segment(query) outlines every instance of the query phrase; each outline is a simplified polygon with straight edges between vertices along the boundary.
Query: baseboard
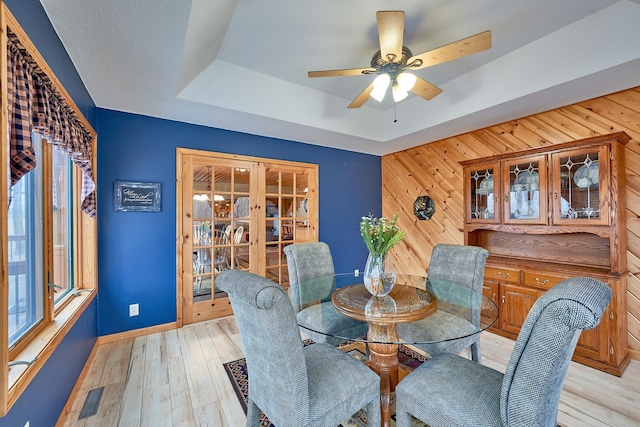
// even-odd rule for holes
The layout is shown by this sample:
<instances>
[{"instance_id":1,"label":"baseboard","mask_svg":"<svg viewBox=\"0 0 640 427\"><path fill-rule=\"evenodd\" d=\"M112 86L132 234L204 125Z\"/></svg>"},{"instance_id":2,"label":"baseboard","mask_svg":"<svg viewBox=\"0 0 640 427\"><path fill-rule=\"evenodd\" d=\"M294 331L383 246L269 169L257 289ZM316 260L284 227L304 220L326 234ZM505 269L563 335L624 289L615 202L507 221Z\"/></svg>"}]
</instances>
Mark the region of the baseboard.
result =
<instances>
[{"instance_id":1,"label":"baseboard","mask_svg":"<svg viewBox=\"0 0 640 427\"><path fill-rule=\"evenodd\" d=\"M168 331L179 328L177 322L172 322L164 324L158 325L150 327L137 329L108 335L100 336L97 338L96 345L100 345L104 344L147 335L155 333Z\"/></svg>"}]
</instances>

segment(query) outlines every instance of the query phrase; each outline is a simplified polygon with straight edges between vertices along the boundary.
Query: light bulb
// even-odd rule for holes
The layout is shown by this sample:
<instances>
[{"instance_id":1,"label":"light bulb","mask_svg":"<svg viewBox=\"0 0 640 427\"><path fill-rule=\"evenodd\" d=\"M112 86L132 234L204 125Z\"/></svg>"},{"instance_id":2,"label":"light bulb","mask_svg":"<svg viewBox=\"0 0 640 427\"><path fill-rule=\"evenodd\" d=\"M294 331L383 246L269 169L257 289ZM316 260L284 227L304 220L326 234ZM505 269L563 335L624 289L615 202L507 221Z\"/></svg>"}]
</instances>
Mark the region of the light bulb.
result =
<instances>
[{"instance_id":1,"label":"light bulb","mask_svg":"<svg viewBox=\"0 0 640 427\"><path fill-rule=\"evenodd\" d=\"M381 74L373 81L374 88L371 93L371 97L380 102L383 100L387 89L390 83L390 76L387 74Z\"/></svg>"},{"instance_id":2,"label":"light bulb","mask_svg":"<svg viewBox=\"0 0 640 427\"><path fill-rule=\"evenodd\" d=\"M416 76L413 74L406 72L402 72L397 76L396 80L399 85L407 92L411 90L414 86L416 81Z\"/></svg>"},{"instance_id":3,"label":"light bulb","mask_svg":"<svg viewBox=\"0 0 640 427\"><path fill-rule=\"evenodd\" d=\"M392 86L392 92L393 98L395 102L398 102L404 99L408 96L408 92L402 87L398 84L397 83Z\"/></svg>"}]
</instances>

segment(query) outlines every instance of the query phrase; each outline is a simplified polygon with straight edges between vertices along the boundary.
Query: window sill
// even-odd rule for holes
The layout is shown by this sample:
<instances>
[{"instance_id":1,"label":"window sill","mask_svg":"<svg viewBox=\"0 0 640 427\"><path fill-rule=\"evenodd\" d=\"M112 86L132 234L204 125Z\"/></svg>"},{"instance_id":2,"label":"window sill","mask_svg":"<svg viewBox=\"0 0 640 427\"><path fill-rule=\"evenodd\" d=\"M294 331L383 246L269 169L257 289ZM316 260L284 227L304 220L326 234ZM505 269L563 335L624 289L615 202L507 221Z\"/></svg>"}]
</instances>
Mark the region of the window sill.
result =
<instances>
[{"instance_id":1,"label":"window sill","mask_svg":"<svg viewBox=\"0 0 640 427\"><path fill-rule=\"evenodd\" d=\"M11 366L8 371L8 388L7 411L11 408L32 380L44 365L73 326L98 293L94 289L89 292L81 292L76 296L56 315L56 319L48 325L21 351L11 361L33 361L30 365L22 364Z\"/></svg>"}]
</instances>

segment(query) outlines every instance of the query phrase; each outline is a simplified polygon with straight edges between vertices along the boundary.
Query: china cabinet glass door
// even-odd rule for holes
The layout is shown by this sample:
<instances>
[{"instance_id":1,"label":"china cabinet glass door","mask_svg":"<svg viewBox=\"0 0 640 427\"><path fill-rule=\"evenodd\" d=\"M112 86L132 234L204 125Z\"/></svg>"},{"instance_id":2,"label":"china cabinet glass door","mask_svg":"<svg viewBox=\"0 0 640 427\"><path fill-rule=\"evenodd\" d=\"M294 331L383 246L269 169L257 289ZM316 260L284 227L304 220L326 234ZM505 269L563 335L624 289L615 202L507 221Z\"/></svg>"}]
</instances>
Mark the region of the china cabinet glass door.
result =
<instances>
[{"instance_id":1,"label":"china cabinet glass door","mask_svg":"<svg viewBox=\"0 0 640 427\"><path fill-rule=\"evenodd\" d=\"M606 146L572 150L552 154L552 185L553 219L554 223L608 225L610 218L610 207L608 199L609 187L608 167L609 161L608 150Z\"/></svg>"},{"instance_id":2,"label":"china cabinet glass door","mask_svg":"<svg viewBox=\"0 0 640 427\"><path fill-rule=\"evenodd\" d=\"M502 163L505 185L504 194L504 210L505 214L504 223L547 224L547 164L546 155L538 155L511 160Z\"/></svg>"},{"instance_id":3,"label":"china cabinet glass door","mask_svg":"<svg viewBox=\"0 0 640 427\"><path fill-rule=\"evenodd\" d=\"M465 178L465 185L470 196L468 198L470 206L466 207L467 217L467 222L490 223L499 223L500 219L500 204L498 202L500 194L499 169L499 164L495 163L480 165L475 168L467 170Z\"/></svg>"}]
</instances>

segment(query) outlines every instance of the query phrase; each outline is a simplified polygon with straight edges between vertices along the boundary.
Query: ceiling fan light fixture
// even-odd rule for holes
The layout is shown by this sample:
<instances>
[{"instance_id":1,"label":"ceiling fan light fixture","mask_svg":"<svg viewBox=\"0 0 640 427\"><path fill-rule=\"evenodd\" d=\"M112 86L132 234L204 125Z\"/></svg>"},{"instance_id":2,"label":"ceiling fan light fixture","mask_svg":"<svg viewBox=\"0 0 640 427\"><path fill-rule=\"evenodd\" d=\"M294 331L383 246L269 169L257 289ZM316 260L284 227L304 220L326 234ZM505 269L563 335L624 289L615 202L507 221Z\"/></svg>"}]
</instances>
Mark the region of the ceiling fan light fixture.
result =
<instances>
[{"instance_id":1,"label":"ceiling fan light fixture","mask_svg":"<svg viewBox=\"0 0 640 427\"><path fill-rule=\"evenodd\" d=\"M395 102L398 102L404 99L408 96L408 92L401 85L396 82L392 87L392 92L393 98Z\"/></svg>"},{"instance_id":2,"label":"ceiling fan light fixture","mask_svg":"<svg viewBox=\"0 0 640 427\"><path fill-rule=\"evenodd\" d=\"M380 102L383 100L391 80L389 74L381 74L375 79L373 83L374 87L371 93L371 97Z\"/></svg>"},{"instance_id":3,"label":"ceiling fan light fixture","mask_svg":"<svg viewBox=\"0 0 640 427\"><path fill-rule=\"evenodd\" d=\"M414 86L416 82L416 77L414 74L406 72L402 72L397 76L396 80L399 85L407 92L411 90Z\"/></svg>"}]
</instances>

